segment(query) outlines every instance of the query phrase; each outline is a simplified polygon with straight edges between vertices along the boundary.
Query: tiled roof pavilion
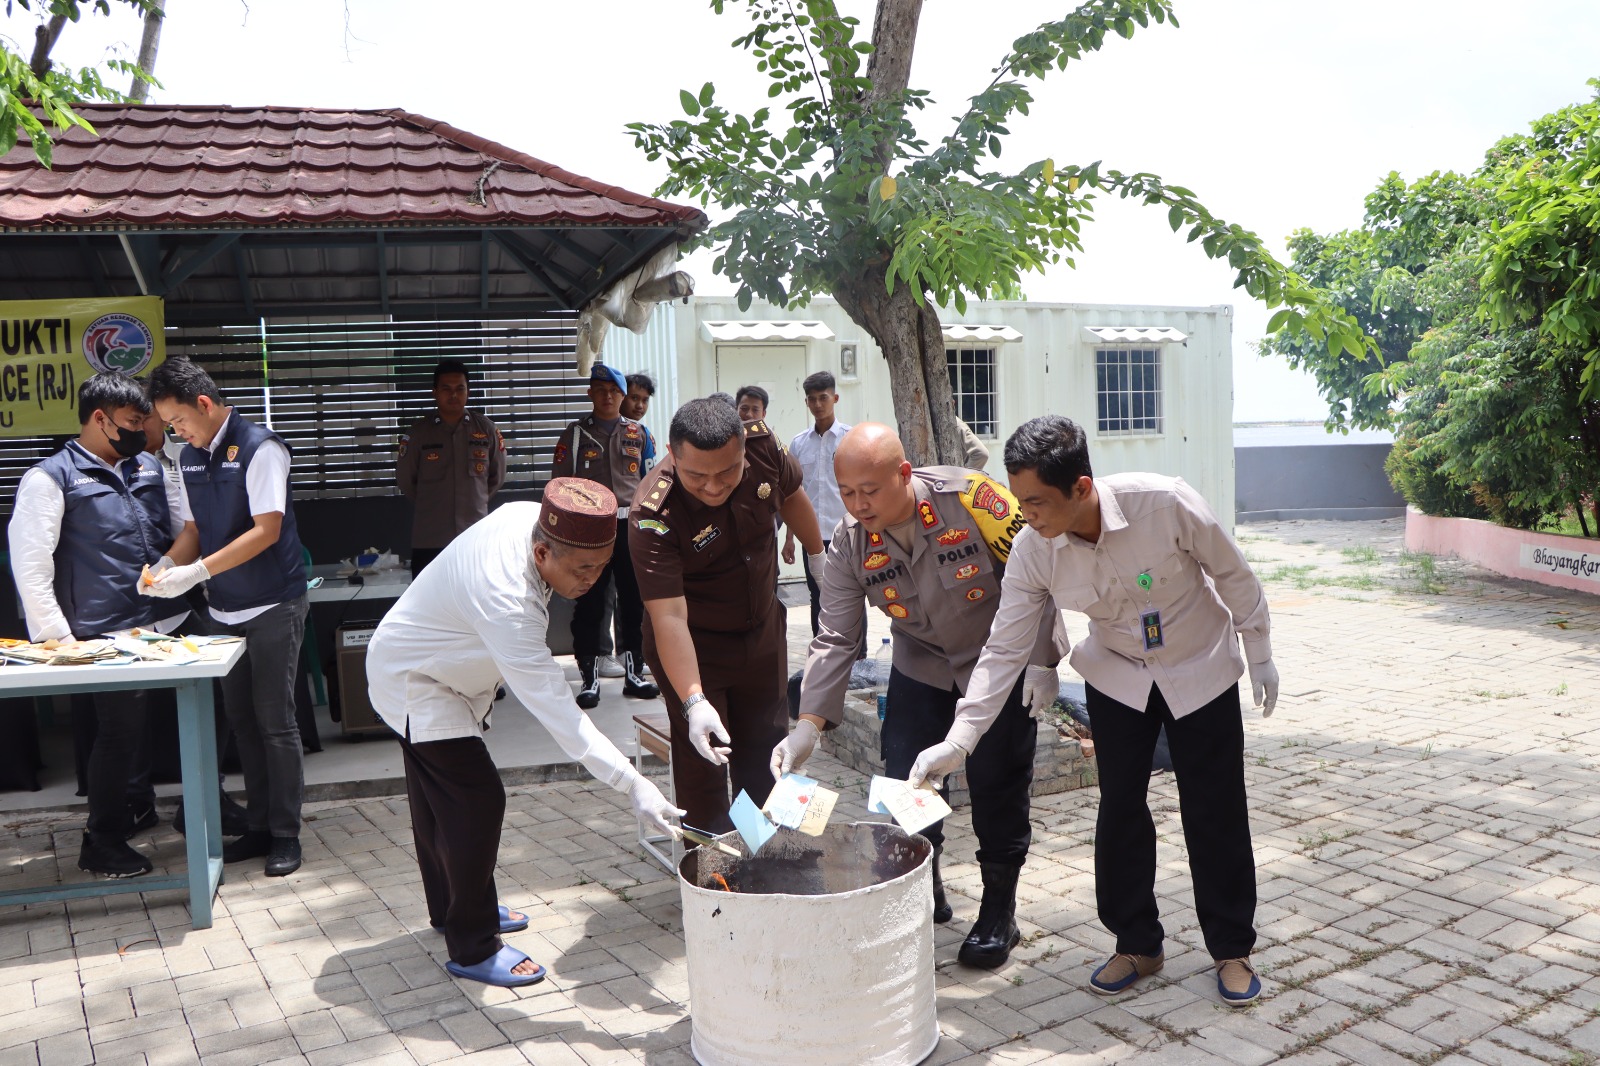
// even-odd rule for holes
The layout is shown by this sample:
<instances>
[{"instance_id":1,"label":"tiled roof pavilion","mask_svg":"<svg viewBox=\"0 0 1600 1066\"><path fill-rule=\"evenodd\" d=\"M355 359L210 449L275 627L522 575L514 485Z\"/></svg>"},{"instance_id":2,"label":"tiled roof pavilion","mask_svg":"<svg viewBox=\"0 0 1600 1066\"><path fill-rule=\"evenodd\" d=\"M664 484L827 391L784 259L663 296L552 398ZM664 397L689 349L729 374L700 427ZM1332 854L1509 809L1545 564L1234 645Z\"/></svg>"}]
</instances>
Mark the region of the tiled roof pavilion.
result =
<instances>
[{"instance_id":1,"label":"tiled roof pavilion","mask_svg":"<svg viewBox=\"0 0 1600 1066\"><path fill-rule=\"evenodd\" d=\"M10 299L150 294L165 297L169 324L244 322L263 316L381 313L420 317L515 315L579 308L663 247L690 237L707 223L703 213L595 181L435 120L406 112L215 106L87 104L78 109L97 131L70 130L57 141L53 169L42 169L24 144L0 158L0 281Z\"/></svg>"}]
</instances>

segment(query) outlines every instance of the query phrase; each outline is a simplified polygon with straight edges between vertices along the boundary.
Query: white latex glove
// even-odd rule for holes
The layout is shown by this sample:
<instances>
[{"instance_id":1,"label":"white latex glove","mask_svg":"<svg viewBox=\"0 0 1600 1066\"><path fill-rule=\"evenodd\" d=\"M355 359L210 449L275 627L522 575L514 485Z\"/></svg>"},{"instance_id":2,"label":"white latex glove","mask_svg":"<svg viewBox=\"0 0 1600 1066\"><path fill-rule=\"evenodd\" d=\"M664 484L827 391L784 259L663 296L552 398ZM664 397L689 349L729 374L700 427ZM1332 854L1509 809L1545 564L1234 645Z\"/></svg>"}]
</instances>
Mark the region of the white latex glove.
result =
<instances>
[{"instance_id":1,"label":"white latex glove","mask_svg":"<svg viewBox=\"0 0 1600 1066\"><path fill-rule=\"evenodd\" d=\"M181 566L173 566L165 571L152 586L143 586L141 581L141 590L151 596L163 598L173 598L181 595L197 585L207 580L211 576L201 561L197 560L193 563Z\"/></svg>"},{"instance_id":2,"label":"white latex glove","mask_svg":"<svg viewBox=\"0 0 1600 1066\"><path fill-rule=\"evenodd\" d=\"M731 739L717 711L708 700L701 700L688 709L688 730L692 745L701 756L718 767L727 763L731 748L726 746L714 747L710 740L712 733L725 745L730 745Z\"/></svg>"},{"instance_id":3,"label":"white latex glove","mask_svg":"<svg viewBox=\"0 0 1600 1066\"><path fill-rule=\"evenodd\" d=\"M969 753L955 743L947 740L938 743L922 751L915 761L907 780L912 788L925 787L936 791L942 786L944 777L962 766Z\"/></svg>"},{"instance_id":4,"label":"white latex glove","mask_svg":"<svg viewBox=\"0 0 1600 1066\"><path fill-rule=\"evenodd\" d=\"M1261 707L1263 718L1271 716L1275 707L1280 684L1278 670L1270 659L1260 663L1249 663L1248 668L1252 691L1254 705Z\"/></svg>"},{"instance_id":5,"label":"white latex glove","mask_svg":"<svg viewBox=\"0 0 1600 1066\"><path fill-rule=\"evenodd\" d=\"M682 818L687 812L673 806L649 778L636 774L627 791L637 816L656 832L668 835L675 839L681 839L681 832L672 821Z\"/></svg>"},{"instance_id":6,"label":"white latex glove","mask_svg":"<svg viewBox=\"0 0 1600 1066\"><path fill-rule=\"evenodd\" d=\"M771 758L770 766L774 779L780 779L785 773L798 772L814 751L820 735L816 725L802 717L786 738L774 747Z\"/></svg>"},{"instance_id":7,"label":"white latex glove","mask_svg":"<svg viewBox=\"0 0 1600 1066\"><path fill-rule=\"evenodd\" d=\"M158 578L176 565L170 556L163 555L156 564L147 567L150 577ZM142 571L136 581L137 591L140 595L149 596L157 596L144 581L144 575Z\"/></svg>"},{"instance_id":8,"label":"white latex glove","mask_svg":"<svg viewBox=\"0 0 1600 1066\"><path fill-rule=\"evenodd\" d=\"M811 579L820 585L823 570L827 556L826 550L813 555L807 554L806 559Z\"/></svg>"},{"instance_id":9,"label":"white latex glove","mask_svg":"<svg viewBox=\"0 0 1600 1066\"><path fill-rule=\"evenodd\" d=\"M1039 714L1053 705L1059 697L1059 678L1055 668L1041 665L1030 665L1025 668L1023 694L1024 706L1028 707L1032 718L1038 718Z\"/></svg>"}]
</instances>

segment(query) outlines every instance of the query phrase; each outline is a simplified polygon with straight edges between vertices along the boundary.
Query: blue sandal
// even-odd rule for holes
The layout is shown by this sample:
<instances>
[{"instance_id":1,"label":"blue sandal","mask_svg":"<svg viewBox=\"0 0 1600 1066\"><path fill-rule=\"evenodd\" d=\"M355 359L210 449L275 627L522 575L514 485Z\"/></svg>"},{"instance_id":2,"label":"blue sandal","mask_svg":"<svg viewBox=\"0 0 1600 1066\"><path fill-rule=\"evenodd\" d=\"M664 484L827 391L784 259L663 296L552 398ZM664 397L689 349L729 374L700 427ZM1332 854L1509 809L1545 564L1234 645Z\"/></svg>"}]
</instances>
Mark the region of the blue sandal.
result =
<instances>
[{"instance_id":1,"label":"blue sandal","mask_svg":"<svg viewBox=\"0 0 1600 1066\"><path fill-rule=\"evenodd\" d=\"M526 913L520 919L511 919L509 907L503 905L499 907L499 933L503 935L524 930L528 928L530 921ZM442 930L443 926L439 924L430 923L431 927L437 930Z\"/></svg>"},{"instance_id":2,"label":"blue sandal","mask_svg":"<svg viewBox=\"0 0 1600 1066\"><path fill-rule=\"evenodd\" d=\"M513 974L512 969L529 959L528 955L506 944L496 954L476 964L464 965L448 960L445 965L446 970L455 977L501 987L516 987L536 984L546 977L546 968L538 965L535 973L526 975Z\"/></svg>"}]
</instances>

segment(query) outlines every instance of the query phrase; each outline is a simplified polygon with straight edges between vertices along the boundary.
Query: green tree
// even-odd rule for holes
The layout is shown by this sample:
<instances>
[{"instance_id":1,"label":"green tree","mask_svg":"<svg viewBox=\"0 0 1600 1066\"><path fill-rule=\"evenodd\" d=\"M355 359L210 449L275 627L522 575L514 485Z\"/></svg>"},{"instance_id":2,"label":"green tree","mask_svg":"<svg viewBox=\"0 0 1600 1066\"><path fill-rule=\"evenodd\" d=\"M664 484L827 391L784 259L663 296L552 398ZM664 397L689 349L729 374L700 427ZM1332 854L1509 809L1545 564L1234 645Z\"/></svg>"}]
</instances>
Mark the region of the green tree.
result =
<instances>
[{"instance_id":1,"label":"green tree","mask_svg":"<svg viewBox=\"0 0 1600 1066\"><path fill-rule=\"evenodd\" d=\"M78 23L85 11L109 16L113 0L6 0L6 14L11 15L15 7L49 16L37 29L34 50L27 60L0 37L0 156L10 151L25 135L40 165L52 166L53 131L59 133L75 126L93 132L92 128L72 107L85 100L122 101L129 98L103 81L104 74L113 72L133 77L135 85L154 80L133 62L111 58L99 66L87 66L74 70L55 67L48 57L67 22ZM145 15L155 8L157 0L115 0Z\"/></svg>"},{"instance_id":2,"label":"green tree","mask_svg":"<svg viewBox=\"0 0 1600 1066\"><path fill-rule=\"evenodd\" d=\"M1188 190L1148 173L1126 173L1091 162L1034 161L1013 171L999 168L1008 125L1026 114L1034 98L1029 83L1099 50L1108 39L1174 20L1170 0L1092 0L1018 38L948 133L935 144L920 139L912 117L930 103L927 92L911 87L910 76L922 0L878 0L870 43L858 38L859 20L840 14L834 0L711 0L714 11L743 6L752 24L736 41L767 78L770 105L745 114L721 106L713 84L679 92L685 119L629 125L639 147L671 168L660 195L690 195L729 213L708 235L719 251L713 268L736 283L741 307L758 298L783 306L802 306L816 295L830 294L879 345L887 360L900 433L914 462L957 462L962 455L937 308L1016 291L1024 273L1071 260L1097 196L1113 194L1165 209L1171 226L1238 270L1236 284L1281 312L1276 318L1335 350L1361 353L1368 346L1359 324L1276 261L1253 233L1216 217Z\"/></svg>"},{"instance_id":3,"label":"green tree","mask_svg":"<svg viewBox=\"0 0 1600 1066\"><path fill-rule=\"evenodd\" d=\"M1359 321L1378 354L1331 353L1306 334L1286 327L1267 339L1263 347L1312 372L1330 406L1328 425L1395 428L1396 445L1386 468L1410 503L1429 513L1488 518L1528 528L1594 498L1600 486L1600 405L1594 375L1600 319L1591 303L1600 279L1592 264L1600 223L1600 194L1592 187L1600 166L1593 135L1600 124L1600 101L1594 100L1539 118L1526 134L1501 139L1473 174L1434 173L1408 185L1392 172L1367 199L1363 226L1324 237L1303 229L1291 238L1292 265Z\"/></svg>"}]
</instances>

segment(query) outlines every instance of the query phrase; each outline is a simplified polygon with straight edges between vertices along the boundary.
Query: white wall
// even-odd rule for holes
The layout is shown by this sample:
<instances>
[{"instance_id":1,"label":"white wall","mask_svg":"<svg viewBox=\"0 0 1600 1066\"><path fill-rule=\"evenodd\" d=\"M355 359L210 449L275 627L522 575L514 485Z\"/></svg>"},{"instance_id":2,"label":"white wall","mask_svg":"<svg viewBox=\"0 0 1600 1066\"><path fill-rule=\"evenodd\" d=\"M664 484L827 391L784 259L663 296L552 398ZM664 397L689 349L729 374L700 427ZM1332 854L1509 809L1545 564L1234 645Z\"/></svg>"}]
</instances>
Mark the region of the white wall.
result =
<instances>
[{"instance_id":1,"label":"white wall","mask_svg":"<svg viewBox=\"0 0 1600 1066\"><path fill-rule=\"evenodd\" d=\"M1229 306L1175 307L994 302L971 304L965 316L946 309L941 322L1011 326L1023 335L1020 341L996 345L999 439L990 440L990 473L1005 481L1002 452L1005 437L1022 422L1044 413L1065 413L1090 433L1091 456L1097 475L1136 470L1183 476L1205 496L1229 529L1235 507L1232 438L1232 311ZM786 310L759 303L742 313L733 298L694 297L688 306L675 305L679 401L737 387L718 381L716 347L699 327L703 321L820 320L833 329L835 339L774 343L771 356L785 364L762 376L766 380L793 380L824 368L838 376L840 343L859 344L857 380L839 379L839 417L847 422L895 422L887 369L878 348L833 300L817 300L804 309ZM1172 327L1188 335L1187 344L1164 344L1162 372L1164 431L1160 436L1101 435L1096 432L1095 345L1085 326ZM785 441L805 427L776 423L773 428ZM663 427L671 416L664 409L651 420ZM740 342L744 366L753 342Z\"/></svg>"}]
</instances>

